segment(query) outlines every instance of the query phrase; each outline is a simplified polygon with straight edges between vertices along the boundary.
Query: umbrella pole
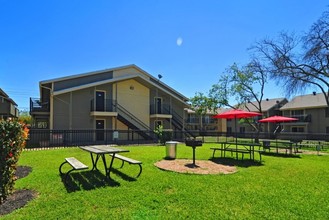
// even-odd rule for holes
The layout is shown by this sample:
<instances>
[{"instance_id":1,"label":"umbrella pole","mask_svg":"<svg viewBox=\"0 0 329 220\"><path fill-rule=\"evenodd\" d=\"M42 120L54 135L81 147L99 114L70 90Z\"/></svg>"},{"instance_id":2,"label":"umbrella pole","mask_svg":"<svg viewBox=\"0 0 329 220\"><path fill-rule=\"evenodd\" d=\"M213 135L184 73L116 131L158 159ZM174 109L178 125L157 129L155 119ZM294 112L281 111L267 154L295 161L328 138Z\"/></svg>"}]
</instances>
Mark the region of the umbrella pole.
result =
<instances>
[{"instance_id":1,"label":"umbrella pole","mask_svg":"<svg viewBox=\"0 0 329 220\"><path fill-rule=\"evenodd\" d=\"M277 155L278 153L278 138L276 133L276 143ZM278 127L279 132L281 132L280 127L280 123L278 123L278 125L279 129Z\"/></svg>"},{"instance_id":2,"label":"umbrella pole","mask_svg":"<svg viewBox=\"0 0 329 220\"><path fill-rule=\"evenodd\" d=\"M236 158L238 161L238 152L237 154L238 149L237 144L238 144L237 139L238 138L237 133L237 120L236 122L237 119L235 115L235 129L236 143Z\"/></svg>"}]
</instances>

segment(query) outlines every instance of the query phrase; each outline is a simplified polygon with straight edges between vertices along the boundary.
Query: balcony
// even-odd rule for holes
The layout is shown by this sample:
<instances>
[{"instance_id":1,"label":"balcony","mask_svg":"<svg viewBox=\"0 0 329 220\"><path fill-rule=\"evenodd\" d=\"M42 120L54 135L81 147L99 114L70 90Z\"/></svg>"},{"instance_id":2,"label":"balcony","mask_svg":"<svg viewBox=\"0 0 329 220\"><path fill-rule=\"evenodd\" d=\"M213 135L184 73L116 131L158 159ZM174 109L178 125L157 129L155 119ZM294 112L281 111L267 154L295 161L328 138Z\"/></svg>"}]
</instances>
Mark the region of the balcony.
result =
<instances>
[{"instance_id":1,"label":"balcony","mask_svg":"<svg viewBox=\"0 0 329 220\"><path fill-rule=\"evenodd\" d=\"M308 115L293 115L290 117L296 118L299 120L295 122L293 123L306 123L311 122L312 116L311 118L311 114L306 114Z\"/></svg>"},{"instance_id":2,"label":"balcony","mask_svg":"<svg viewBox=\"0 0 329 220\"><path fill-rule=\"evenodd\" d=\"M200 122L201 121L197 118L189 118L185 120L185 123L190 124L199 124Z\"/></svg>"},{"instance_id":3,"label":"balcony","mask_svg":"<svg viewBox=\"0 0 329 220\"><path fill-rule=\"evenodd\" d=\"M150 108L150 114L151 118L172 118L172 110L170 105L166 104L161 104L163 105L151 105Z\"/></svg>"},{"instance_id":4,"label":"balcony","mask_svg":"<svg viewBox=\"0 0 329 220\"><path fill-rule=\"evenodd\" d=\"M42 102L40 99L36 98L30 98L30 114L49 114L50 110L50 107L49 102Z\"/></svg>"},{"instance_id":5,"label":"balcony","mask_svg":"<svg viewBox=\"0 0 329 220\"><path fill-rule=\"evenodd\" d=\"M207 118L202 118L202 124L206 125L209 124L216 124L217 122L217 120L209 117L205 117ZM185 123L190 124L198 124L200 123L200 119L198 118L189 118L185 120Z\"/></svg>"},{"instance_id":6,"label":"balcony","mask_svg":"<svg viewBox=\"0 0 329 220\"><path fill-rule=\"evenodd\" d=\"M108 99L98 100L92 99L90 103L90 115L93 116L118 116L117 110L116 109L113 103L113 101L112 99Z\"/></svg>"}]
</instances>

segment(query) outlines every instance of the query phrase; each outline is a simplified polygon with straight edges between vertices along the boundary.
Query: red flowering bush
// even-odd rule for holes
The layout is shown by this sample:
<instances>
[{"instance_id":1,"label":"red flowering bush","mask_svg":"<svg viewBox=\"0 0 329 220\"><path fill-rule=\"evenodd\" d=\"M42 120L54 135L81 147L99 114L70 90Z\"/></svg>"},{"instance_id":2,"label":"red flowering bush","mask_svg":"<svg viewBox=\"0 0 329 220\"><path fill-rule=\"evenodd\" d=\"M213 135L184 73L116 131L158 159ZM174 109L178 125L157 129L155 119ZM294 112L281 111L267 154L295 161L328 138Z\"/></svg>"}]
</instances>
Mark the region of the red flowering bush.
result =
<instances>
[{"instance_id":1,"label":"red flowering bush","mask_svg":"<svg viewBox=\"0 0 329 220\"><path fill-rule=\"evenodd\" d=\"M14 184L16 179L15 174L17 166L17 162L22 151L25 146L25 142L28 135L28 131L27 127L23 124L15 120L2 120L0 123L0 205L6 199L8 195L12 193L14 189Z\"/></svg>"}]
</instances>

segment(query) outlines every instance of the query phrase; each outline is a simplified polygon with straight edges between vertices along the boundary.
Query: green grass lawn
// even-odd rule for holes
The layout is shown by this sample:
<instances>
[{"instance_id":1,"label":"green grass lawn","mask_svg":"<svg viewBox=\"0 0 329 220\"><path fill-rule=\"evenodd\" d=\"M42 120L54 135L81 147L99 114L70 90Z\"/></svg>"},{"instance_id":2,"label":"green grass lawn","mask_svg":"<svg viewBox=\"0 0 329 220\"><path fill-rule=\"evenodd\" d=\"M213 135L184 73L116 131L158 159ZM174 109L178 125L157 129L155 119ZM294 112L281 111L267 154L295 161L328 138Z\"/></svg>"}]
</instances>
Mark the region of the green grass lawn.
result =
<instances>
[{"instance_id":1,"label":"green grass lawn","mask_svg":"<svg viewBox=\"0 0 329 220\"><path fill-rule=\"evenodd\" d=\"M8 215L1 217L5 219L188 219L329 219L329 156L305 155L299 157L263 156L263 165L239 166L237 173L226 175L210 175L182 174L160 170L154 166L155 162L164 158L165 154L165 146L131 146L126 148L131 151L124 155L143 162L143 172L138 179L131 178L139 172L138 166L126 164L123 168L111 173L112 180L108 182L104 176L98 172L86 171L72 173L73 181L69 181L70 187L64 185L59 174L58 169L64 158L74 156L87 165L92 166L89 154L77 148L71 148L35 151L24 151L18 164L31 166L33 170L27 177L20 179L16 182L16 189L32 189L38 192L38 197L32 201L26 206ZM196 153L197 159L208 160L213 153L209 148L215 144L204 144L202 148L197 148ZM177 158L192 158L192 149L183 145L178 145ZM116 163L114 167L119 167L120 163ZM102 163L99 167L103 173Z\"/></svg>"}]
</instances>

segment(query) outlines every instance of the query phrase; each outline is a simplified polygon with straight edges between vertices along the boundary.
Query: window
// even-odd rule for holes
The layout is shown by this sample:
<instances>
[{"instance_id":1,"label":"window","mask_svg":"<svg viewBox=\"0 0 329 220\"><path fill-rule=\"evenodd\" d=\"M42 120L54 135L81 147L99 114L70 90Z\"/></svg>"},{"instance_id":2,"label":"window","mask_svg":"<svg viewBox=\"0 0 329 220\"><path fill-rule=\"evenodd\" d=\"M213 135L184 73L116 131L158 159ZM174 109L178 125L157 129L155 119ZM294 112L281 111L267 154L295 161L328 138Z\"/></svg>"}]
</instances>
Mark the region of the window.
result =
<instances>
[{"instance_id":1,"label":"window","mask_svg":"<svg viewBox=\"0 0 329 220\"><path fill-rule=\"evenodd\" d=\"M39 120L35 122L32 126L34 128L42 129L46 129L49 128L48 125L48 121L46 120Z\"/></svg>"},{"instance_id":2,"label":"window","mask_svg":"<svg viewBox=\"0 0 329 220\"><path fill-rule=\"evenodd\" d=\"M327 125L326 130L326 134L329 134L329 127Z\"/></svg>"},{"instance_id":3,"label":"window","mask_svg":"<svg viewBox=\"0 0 329 220\"><path fill-rule=\"evenodd\" d=\"M240 133L245 133L245 129L246 131L245 127L240 127Z\"/></svg>"},{"instance_id":4,"label":"window","mask_svg":"<svg viewBox=\"0 0 329 220\"><path fill-rule=\"evenodd\" d=\"M291 113L292 116L299 116L304 115L304 110L292 110Z\"/></svg>"},{"instance_id":5,"label":"window","mask_svg":"<svg viewBox=\"0 0 329 220\"><path fill-rule=\"evenodd\" d=\"M209 124L211 119L209 116L210 115L205 115L204 118L203 122Z\"/></svg>"},{"instance_id":6,"label":"window","mask_svg":"<svg viewBox=\"0 0 329 220\"><path fill-rule=\"evenodd\" d=\"M188 114L188 123L197 123L198 122L197 118L195 114Z\"/></svg>"},{"instance_id":7,"label":"window","mask_svg":"<svg viewBox=\"0 0 329 220\"><path fill-rule=\"evenodd\" d=\"M304 127L292 127L291 130L293 132L299 132L303 133L304 131Z\"/></svg>"}]
</instances>

